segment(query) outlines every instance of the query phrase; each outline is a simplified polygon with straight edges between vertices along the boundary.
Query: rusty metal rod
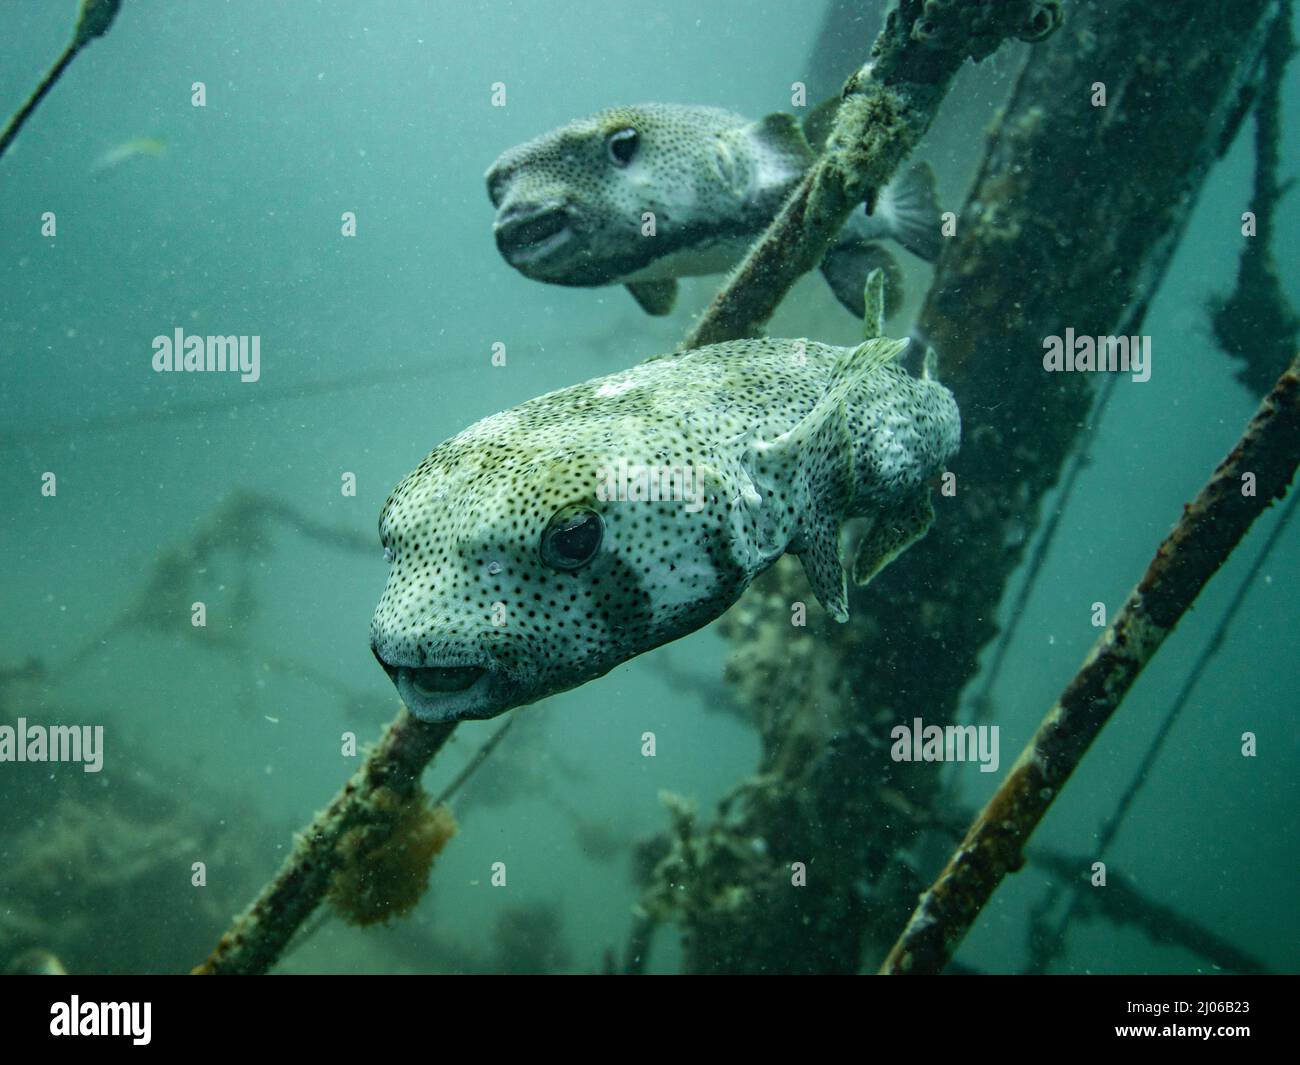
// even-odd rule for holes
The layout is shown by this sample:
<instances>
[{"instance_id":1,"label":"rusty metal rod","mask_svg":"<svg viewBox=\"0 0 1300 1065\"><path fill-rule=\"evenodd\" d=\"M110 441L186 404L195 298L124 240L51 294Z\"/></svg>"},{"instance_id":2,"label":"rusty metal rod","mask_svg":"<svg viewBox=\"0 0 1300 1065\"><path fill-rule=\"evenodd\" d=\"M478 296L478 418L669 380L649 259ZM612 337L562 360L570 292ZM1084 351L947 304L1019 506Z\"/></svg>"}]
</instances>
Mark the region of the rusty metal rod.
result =
<instances>
[{"instance_id":1,"label":"rusty metal rod","mask_svg":"<svg viewBox=\"0 0 1300 1065\"><path fill-rule=\"evenodd\" d=\"M209 957L192 971L194 975L263 974L276 962L297 930L320 903L342 861L337 844L349 830L368 823L383 823L387 816L372 803L379 788L407 796L419 787L423 770L451 736L456 723L430 724L417 720L404 706L360 767L334 799L295 840L295 846L277 874L223 936Z\"/></svg>"}]
</instances>

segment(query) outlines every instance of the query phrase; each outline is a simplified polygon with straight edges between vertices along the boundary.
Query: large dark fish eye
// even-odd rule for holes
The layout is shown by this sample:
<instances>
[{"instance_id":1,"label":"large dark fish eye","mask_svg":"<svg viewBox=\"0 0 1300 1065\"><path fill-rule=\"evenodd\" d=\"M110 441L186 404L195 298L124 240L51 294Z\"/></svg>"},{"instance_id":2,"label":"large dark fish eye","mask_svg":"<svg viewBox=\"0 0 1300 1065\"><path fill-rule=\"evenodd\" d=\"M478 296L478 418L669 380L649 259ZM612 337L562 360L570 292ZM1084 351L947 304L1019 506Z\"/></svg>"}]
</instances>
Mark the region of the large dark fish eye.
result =
<instances>
[{"instance_id":1,"label":"large dark fish eye","mask_svg":"<svg viewBox=\"0 0 1300 1065\"><path fill-rule=\"evenodd\" d=\"M542 535L540 549L542 561L551 568L562 570L575 570L589 562L596 553L603 537L604 527L603 521L599 514L589 508L580 506L568 506L557 512L551 519Z\"/></svg>"},{"instance_id":2,"label":"large dark fish eye","mask_svg":"<svg viewBox=\"0 0 1300 1065\"><path fill-rule=\"evenodd\" d=\"M626 167L633 160L639 147L639 134L637 130L629 127L617 130L607 136L606 145L611 161L618 167Z\"/></svg>"}]
</instances>

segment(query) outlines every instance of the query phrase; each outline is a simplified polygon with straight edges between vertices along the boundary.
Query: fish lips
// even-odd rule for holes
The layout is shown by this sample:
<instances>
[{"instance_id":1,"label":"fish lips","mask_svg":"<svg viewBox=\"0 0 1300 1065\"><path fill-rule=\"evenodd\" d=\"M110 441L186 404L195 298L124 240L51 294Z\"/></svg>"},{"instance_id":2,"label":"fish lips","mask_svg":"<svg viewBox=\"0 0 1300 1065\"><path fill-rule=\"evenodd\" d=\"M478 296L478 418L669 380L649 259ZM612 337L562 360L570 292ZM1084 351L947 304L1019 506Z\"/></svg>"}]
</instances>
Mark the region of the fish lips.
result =
<instances>
[{"instance_id":1,"label":"fish lips","mask_svg":"<svg viewBox=\"0 0 1300 1065\"><path fill-rule=\"evenodd\" d=\"M494 675L484 667L400 667L397 672L395 683L400 697L415 716L424 722L441 723L494 717L509 708L494 696Z\"/></svg>"},{"instance_id":2,"label":"fish lips","mask_svg":"<svg viewBox=\"0 0 1300 1065\"><path fill-rule=\"evenodd\" d=\"M415 716L424 722L439 723L488 718L501 714L515 705L509 698L509 685L505 676L488 663L452 663L436 665L397 665L384 660L377 647L371 646L374 656L393 682L402 700Z\"/></svg>"},{"instance_id":3,"label":"fish lips","mask_svg":"<svg viewBox=\"0 0 1300 1065\"><path fill-rule=\"evenodd\" d=\"M577 236L574 213L568 204L526 205L510 207L499 212L493 230L498 249L508 263L526 274L537 272L575 243Z\"/></svg>"}]
</instances>

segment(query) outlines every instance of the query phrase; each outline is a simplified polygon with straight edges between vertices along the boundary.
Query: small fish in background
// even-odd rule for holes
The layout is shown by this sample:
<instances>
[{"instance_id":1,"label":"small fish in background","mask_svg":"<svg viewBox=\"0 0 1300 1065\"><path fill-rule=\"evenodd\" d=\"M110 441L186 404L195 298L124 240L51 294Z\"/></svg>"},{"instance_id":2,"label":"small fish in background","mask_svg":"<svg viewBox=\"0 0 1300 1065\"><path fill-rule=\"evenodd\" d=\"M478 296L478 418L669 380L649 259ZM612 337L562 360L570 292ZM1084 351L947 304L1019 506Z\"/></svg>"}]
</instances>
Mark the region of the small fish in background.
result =
<instances>
[{"instance_id":1,"label":"small fish in background","mask_svg":"<svg viewBox=\"0 0 1300 1065\"><path fill-rule=\"evenodd\" d=\"M864 344L848 349L805 340L748 339L653 359L627 370L550 393L482 420L434 449L391 493L380 514L380 538L392 568L371 622L371 649L413 714L429 722L487 718L583 684L619 664L708 624L731 606L757 575L787 552L799 556L817 597L836 621L848 618L846 570L862 585L927 530L933 517L929 483L957 450L961 423L953 395L928 374L914 378L896 363L909 341L878 336L884 298L878 270Z\"/></svg>"},{"instance_id":2,"label":"small fish in background","mask_svg":"<svg viewBox=\"0 0 1300 1065\"><path fill-rule=\"evenodd\" d=\"M67 976L67 971L58 957L48 950L36 948L26 951L10 961L5 970L6 975Z\"/></svg>"},{"instance_id":3,"label":"small fish in background","mask_svg":"<svg viewBox=\"0 0 1300 1065\"><path fill-rule=\"evenodd\" d=\"M584 287L624 285L648 314L667 315L675 302L678 278L723 273L733 268L774 217L814 159L839 100L815 108L802 124L790 114L776 113L754 122L726 110L701 106L649 104L611 109L573 122L503 153L486 173L487 192L497 211L493 233L503 258L527 277L555 284ZM821 270L840 302L859 318L864 317L863 284L871 269L882 268L889 277L890 313L901 301L900 272L890 253L875 242L889 238L929 262L937 258L942 237L933 176L927 165L917 163L878 194L870 213L856 211L822 261ZM643 235L645 213L654 214L654 236Z\"/></svg>"},{"instance_id":4,"label":"small fish in background","mask_svg":"<svg viewBox=\"0 0 1300 1065\"><path fill-rule=\"evenodd\" d=\"M160 157L166 150L166 142L157 138L141 137L126 141L107 151L91 164L90 173L91 177L100 178L116 170L132 160L149 157Z\"/></svg>"}]
</instances>

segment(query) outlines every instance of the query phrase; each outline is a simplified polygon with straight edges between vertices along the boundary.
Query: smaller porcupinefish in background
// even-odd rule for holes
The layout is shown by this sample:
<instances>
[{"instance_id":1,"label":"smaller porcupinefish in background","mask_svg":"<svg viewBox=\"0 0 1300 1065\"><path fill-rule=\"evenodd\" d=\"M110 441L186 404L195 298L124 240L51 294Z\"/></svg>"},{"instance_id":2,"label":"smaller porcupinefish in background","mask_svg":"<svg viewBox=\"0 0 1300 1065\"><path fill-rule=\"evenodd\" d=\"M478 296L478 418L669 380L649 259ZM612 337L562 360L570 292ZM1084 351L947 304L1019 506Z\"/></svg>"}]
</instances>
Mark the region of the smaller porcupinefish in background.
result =
<instances>
[{"instance_id":1,"label":"smaller porcupinefish in background","mask_svg":"<svg viewBox=\"0 0 1300 1065\"><path fill-rule=\"evenodd\" d=\"M952 393L928 376L912 377L894 361L909 341L876 338L850 349L801 340L754 339L724 343L646 362L631 369L557 391L484 419L434 449L393 491L380 514L380 537L393 567L371 623L371 648L413 713L427 722L487 718L581 684L648 650L685 635L720 616L762 571L787 552L799 555L817 598L837 620L847 620L846 560L856 582L864 583L926 530L932 519L929 482L959 446L960 420Z\"/></svg>"},{"instance_id":2,"label":"smaller porcupinefish in background","mask_svg":"<svg viewBox=\"0 0 1300 1065\"><path fill-rule=\"evenodd\" d=\"M569 286L625 285L646 312L659 316L672 310L679 278L730 271L770 223L816 156L809 139L818 144L838 99L813 110L803 126L790 114L776 113L754 122L728 111L712 107L654 104L615 108L573 122L505 152L486 173L487 191L497 211L493 235L506 261L531 279ZM931 170L921 163L909 169L878 195L870 213L855 212L820 267L836 296L855 316L864 317L863 284L871 268L883 267L891 276L890 299L899 295L899 272L890 254L872 242L889 237L928 262L937 258L942 236ZM654 213L655 235L642 235L643 213Z\"/></svg>"}]
</instances>

